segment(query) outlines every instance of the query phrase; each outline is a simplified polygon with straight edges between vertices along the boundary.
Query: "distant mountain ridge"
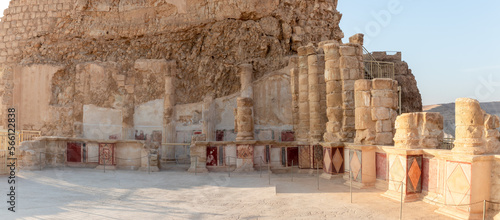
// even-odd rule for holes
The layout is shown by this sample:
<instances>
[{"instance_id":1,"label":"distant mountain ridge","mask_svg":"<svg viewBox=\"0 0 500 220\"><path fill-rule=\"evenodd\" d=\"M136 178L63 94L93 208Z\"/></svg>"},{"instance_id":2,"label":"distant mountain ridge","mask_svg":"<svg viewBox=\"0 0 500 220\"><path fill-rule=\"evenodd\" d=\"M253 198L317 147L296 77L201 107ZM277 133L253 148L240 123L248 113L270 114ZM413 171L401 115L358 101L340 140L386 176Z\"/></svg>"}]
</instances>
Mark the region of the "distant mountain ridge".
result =
<instances>
[{"instance_id":1,"label":"distant mountain ridge","mask_svg":"<svg viewBox=\"0 0 500 220\"><path fill-rule=\"evenodd\" d=\"M437 112L442 114L444 119L444 128L445 138L454 138L455 134L455 103L449 103L445 104L428 105L423 107L423 112ZM500 117L500 102L484 102L480 104L482 109L486 111L486 113L496 115Z\"/></svg>"}]
</instances>

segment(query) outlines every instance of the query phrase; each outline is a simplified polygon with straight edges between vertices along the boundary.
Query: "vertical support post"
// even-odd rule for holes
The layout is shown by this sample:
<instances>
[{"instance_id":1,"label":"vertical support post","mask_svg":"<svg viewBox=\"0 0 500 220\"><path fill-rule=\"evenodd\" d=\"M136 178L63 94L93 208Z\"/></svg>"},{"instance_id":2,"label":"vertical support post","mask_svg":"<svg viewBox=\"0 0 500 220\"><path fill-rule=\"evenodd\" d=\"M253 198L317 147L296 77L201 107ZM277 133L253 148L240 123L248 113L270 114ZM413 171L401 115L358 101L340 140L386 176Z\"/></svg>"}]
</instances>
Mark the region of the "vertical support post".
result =
<instances>
[{"instance_id":1,"label":"vertical support post","mask_svg":"<svg viewBox=\"0 0 500 220\"><path fill-rule=\"evenodd\" d=\"M260 178L262 178L262 164L263 160L261 155L260 158L260 164L259 168L260 172Z\"/></svg>"},{"instance_id":2,"label":"vertical support post","mask_svg":"<svg viewBox=\"0 0 500 220\"><path fill-rule=\"evenodd\" d=\"M401 182L401 197L400 212L400 220L402 220L402 216L403 202L403 192L404 184L405 183Z\"/></svg>"},{"instance_id":3,"label":"vertical support post","mask_svg":"<svg viewBox=\"0 0 500 220\"><path fill-rule=\"evenodd\" d=\"M486 218L486 200L483 200L483 218L481 219L485 220Z\"/></svg>"},{"instance_id":4,"label":"vertical support post","mask_svg":"<svg viewBox=\"0 0 500 220\"><path fill-rule=\"evenodd\" d=\"M320 181L319 174L319 165L317 165L317 188L319 191L319 179Z\"/></svg>"},{"instance_id":5,"label":"vertical support post","mask_svg":"<svg viewBox=\"0 0 500 220\"><path fill-rule=\"evenodd\" d=\"M229 170L230 166L230 156L227 156L227 162L228 160L227 165L228 178L229 176L230 178L230 168Z\"/></svg>"},{"instance_id":6,"label":"vertical support post","mask_svg":"<svg viewBox=\"0 0 500 220\"><path fill-rule=\"evenodd\" d=\"M42 169L42 152L40 152L39 158L40 168L40 172Z\"/></svg>"},{"instance_id":7,"label":"vertical support post","mask_svg":"<svg viewBox=\"0 0 500 220\"><path fill-rule=\"evenodd\" d=\"M269 164L271 163L268 163L268 174L269 186L271 182L271 178L269 177L271 177L271 173L270 166Z\"/></svg>"},{"instance_id":8,"label":"vertical support post","mask_svg":"<svg viewBox=\"0 0 500 220\"><path fill-rule=\"evenodd\" d=\"M148 156L148 174L150 174L150 165L151 153L149 153Z\"/></svg>"},{"instance_id":9,"label":"vertical support post","mask_svg":"<svg viewBox=\"0 0 500 220\"><path fill-rule=\"evenodd\" d=\"M105 158L103 159L104 165L104 169L103 170L105 174L106 166L106 162Z\"/></svg>"},{"instance_id":10,"label":"vertical support post","mask_svg":"<svg viewBox=\"0 0 500 220\"><path fill-rule=\"evenodd\" d=\"M197 164L198 158L196 155L195 160L195 175L197 175Z\"/></svg>"},{"instance_id":11,"label":"vertical support post","mask_svg":"<svg viewBox=\"0 0 500 220\"><path fill-rule=\"evenodd\" d=\"M294 162L292 159L291 173L291 180L293 183L293 170Z\"/></svg>"},{"instance_id":12,"label":"vertical support post","mask_svg":"<svg viewBox=\"0 0 500 220\"><path fill-rule=\"evenodd\" d=\"M350 201L352 204L352 170L350 170L349 173L350 187Z\"/></svg>"}]
</instances>

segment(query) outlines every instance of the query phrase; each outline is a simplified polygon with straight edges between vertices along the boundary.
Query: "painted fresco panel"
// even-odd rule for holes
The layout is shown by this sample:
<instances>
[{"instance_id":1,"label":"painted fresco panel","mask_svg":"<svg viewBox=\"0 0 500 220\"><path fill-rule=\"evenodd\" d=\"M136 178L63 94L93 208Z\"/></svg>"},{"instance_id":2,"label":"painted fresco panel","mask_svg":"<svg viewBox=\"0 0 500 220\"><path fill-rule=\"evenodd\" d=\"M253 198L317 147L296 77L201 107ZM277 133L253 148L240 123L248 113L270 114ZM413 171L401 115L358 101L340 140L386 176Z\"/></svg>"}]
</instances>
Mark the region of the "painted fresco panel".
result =
<instances>
[{"instance_id":1,"label":"painted fresco panel","mask_svg":"<svg viewBox=\"0 0 500 220\"><path fill-rule=\"evenodd\" d=\"M387 154L383 153L376 153L376 173L377 179L383 180L387 180L388 175L387 170L388 169L387 162Z\"/></svg>"}]
</instances>

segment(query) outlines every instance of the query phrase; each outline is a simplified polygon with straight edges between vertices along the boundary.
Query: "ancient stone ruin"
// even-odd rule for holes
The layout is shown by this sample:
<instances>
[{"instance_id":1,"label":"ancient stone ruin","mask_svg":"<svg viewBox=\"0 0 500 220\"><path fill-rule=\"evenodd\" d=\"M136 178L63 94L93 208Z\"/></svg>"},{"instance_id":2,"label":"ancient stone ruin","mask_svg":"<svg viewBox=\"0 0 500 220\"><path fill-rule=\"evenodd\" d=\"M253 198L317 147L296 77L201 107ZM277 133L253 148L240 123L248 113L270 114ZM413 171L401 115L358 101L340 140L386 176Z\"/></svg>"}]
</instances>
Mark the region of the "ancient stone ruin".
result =
<instances>
[{"instance_id":1,"label":"ancient stone ruin","mask_svg":"<svg viewBox=\"0 0 500 220\"><path fill-rule=\"evenodd\" d=\"M443 142L443 117L436 113L422 113L422 102L414 76L399 52L394 55L383 52L364 53L363 34L357 34L346 40L338 25L342 16L337 10L337 0L184 0L147 1L124 0L114 1L94 0L12 0L0 23L0 91L1 99L0 118L6 118L8 108L17 108L17 130L37 131L40 137L22 139L18 152L21 169L42 169L46 167L74 166L101 169L134 169L158 171L173 164L187 164L190 172L216 172L220 169L238 172L248 172L265 167L277 173L296 167L305 172L321 169L323 179L341 175L360 189L374 187L384 191L383 196L399 200L402 191L405 202L419 200L429 201L440 206L439 213L466 219L478 217L483 208L481 201L500 201L500 175L495 167L500 166L499 119L482 111L477 100L457 99L457 130L453 150L439 149ZM7 120L1 120L2 129L7 129ZM488 205L489 209L500 210L499 205Z\"/></svg>"}]
</instances>

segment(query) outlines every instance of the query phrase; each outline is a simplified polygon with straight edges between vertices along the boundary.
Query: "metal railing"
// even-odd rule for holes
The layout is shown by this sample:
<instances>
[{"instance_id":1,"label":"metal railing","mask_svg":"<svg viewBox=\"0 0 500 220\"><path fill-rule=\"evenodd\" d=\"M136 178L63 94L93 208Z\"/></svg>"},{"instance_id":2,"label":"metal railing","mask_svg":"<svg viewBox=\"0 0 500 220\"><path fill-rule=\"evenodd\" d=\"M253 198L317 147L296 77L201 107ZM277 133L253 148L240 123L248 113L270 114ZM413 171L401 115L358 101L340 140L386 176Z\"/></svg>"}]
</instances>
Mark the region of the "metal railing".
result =
<instances>
[{"instance_id":1,"label":"metal railing","mask_svg":"<svg viewBox=\"0 0 500 220\"><path fill-rule=\"evenodd\" d=\"M386 78L395 79L395 70L394 63L392 62L385 62L377 61L368 50L364 47L363 48L364 52L367 58L367 59L364 60L364 65L365 73L364 78L367 79L382 78Z\"/></svg>"},{"instance_id":2,"label":"metal railing","mask_svg":"<svg viewBox=\"0 0 500 220\"><path fill-rule=\"evenodd\" d=\"M21 142L34 140L36 138L41 136L41 132L40 131L20 130L21 131L16 131L15 145L18 146ZM9 132L6 130L1 130L0 133L0 150L7 150L7 148L9 140Z\"/></svg>"},{"instance_id":3,"label":"metal railing","mask_svg":"<svg viewBox=\"0 0 500 220\"><path fill-rule=\"evenodd\" d=\"M444 138L442 142L438 148L438 149L442 149L451 150L454 148L454 143L455 139L453 138Z\"/></svg>"},{"instance_id":4,"label":"metal railing","mask_svg":"<svg viewBox=\"0 0 500 220\"><path fill-rule=\"evenodd\" d=\"M391 62L371 61L364 60L365 70L365 79L384 78L386 78L395 79L394 64L395 63Z\"/></svg>"}]
</instances>

